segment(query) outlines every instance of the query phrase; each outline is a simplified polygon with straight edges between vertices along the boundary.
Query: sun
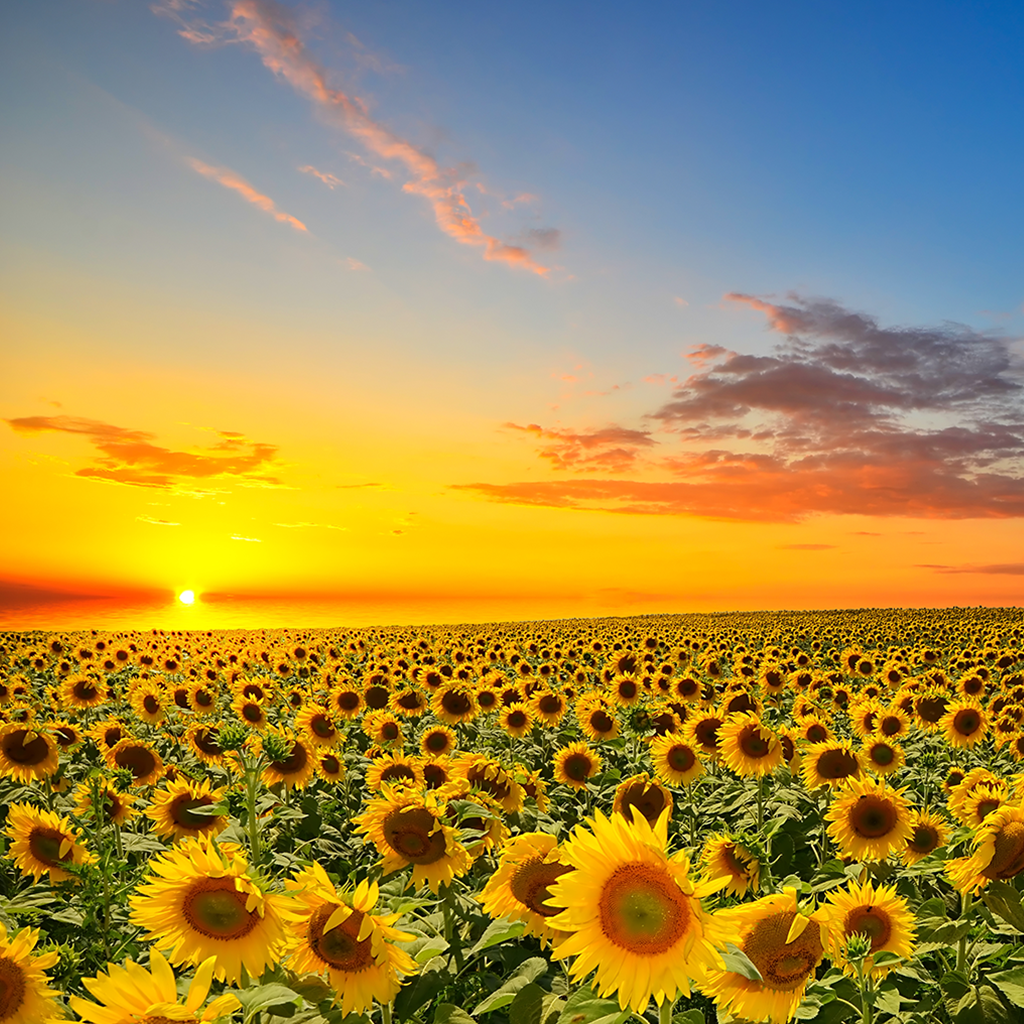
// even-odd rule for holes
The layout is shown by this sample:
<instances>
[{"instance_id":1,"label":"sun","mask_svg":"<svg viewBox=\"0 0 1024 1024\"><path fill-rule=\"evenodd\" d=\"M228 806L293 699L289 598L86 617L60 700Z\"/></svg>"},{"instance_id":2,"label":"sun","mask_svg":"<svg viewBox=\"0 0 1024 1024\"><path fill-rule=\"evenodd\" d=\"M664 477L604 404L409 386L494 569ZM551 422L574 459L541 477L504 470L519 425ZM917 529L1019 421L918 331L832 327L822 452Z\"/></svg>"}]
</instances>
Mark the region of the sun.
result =
<instances>
[{"instance_id":1,"label":"sun","mask_svg":"<svg viewBox=\"0 0 1024 1024\"><path fill-rule=\"evenodd\" d=\"M178 600L185 605L190 605L194 603L195 599L195 593L191 590L185 590L178 594Z\"/></svg>"}]
</instances>

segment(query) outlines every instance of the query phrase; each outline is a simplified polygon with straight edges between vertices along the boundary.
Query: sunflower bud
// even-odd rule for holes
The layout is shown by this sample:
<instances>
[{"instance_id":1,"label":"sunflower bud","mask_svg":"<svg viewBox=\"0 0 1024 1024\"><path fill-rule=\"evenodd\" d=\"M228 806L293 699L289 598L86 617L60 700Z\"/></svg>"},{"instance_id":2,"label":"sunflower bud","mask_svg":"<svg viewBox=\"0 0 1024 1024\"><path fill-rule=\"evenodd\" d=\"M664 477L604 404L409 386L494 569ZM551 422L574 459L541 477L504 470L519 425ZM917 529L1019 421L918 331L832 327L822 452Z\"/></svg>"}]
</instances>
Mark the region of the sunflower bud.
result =
<instances>
[{"instance_id":1,"label":"sunflower bud","mask_svg":"<svg viewBox=\"0 0 1024 1024\"><path fill-rule=\"evenodd\" d=\"M230 723L220 728L216 742L222 751L235 751L241 749L246 742L248 731L246 727L240 723Z\"/></svg>"},{"instance_id":2,"label":"sunflower bud","mask_svg":"<svg viewBox=\"0 0 1024 1024\"><path fill-rule=\"evenodd\" d=\"M262 751L272 762L282 762L290 755L293 743L279 733L268 732L262 736Z\"/></svg>"}]
</instances>

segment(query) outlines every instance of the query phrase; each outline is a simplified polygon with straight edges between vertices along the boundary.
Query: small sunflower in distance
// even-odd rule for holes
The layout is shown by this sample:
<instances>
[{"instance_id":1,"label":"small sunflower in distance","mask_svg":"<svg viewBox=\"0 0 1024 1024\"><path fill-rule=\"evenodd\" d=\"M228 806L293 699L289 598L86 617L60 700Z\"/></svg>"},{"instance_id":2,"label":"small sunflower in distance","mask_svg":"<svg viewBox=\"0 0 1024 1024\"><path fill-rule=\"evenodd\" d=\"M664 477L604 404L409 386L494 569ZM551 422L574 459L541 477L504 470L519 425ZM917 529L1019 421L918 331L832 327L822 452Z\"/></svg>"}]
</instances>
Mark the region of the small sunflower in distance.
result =
<instances>
[{"instance_id":1,"label":"small sunflower in distance","mask_svg":"<svg viewBox=\"0 0 1024 1024\"><path fill-rule=\"evenodd\" d=\"M554 760L554 779L577 790L585 788L588 780L600 772L602 761L600 755L584 742L575 742L555 752Z\"/></svg>"},{"instance_id":2,"label":"small sunflower in distance","mask_svg":"<svg viewBox=\"0 0 1024 1024\"><path fill-rule=\"evenodd\" d=\"M187 839L149 861L150 878L129 900L131 922L147 932L144 939L168 954L172 964L199 964L211 955L216 956L215 978L233 983L240 982L243 965L250 977L260 977L265 969L276 961L284 937L283 922L289 905L286 897L268 893L249 874L249 867L237 844L229 843L216 844L209 836Z\"/></svg>"},{"instance_id":3,"label":"small sunflower in distance","mask_svg":"<svg viewBox=\"0 0 1024 1024\"><path fill-rule=\"evenodd\" d=\"M24 928L13 937L9 937L6 928L0 922L0 1020L5 1024L37 1024L41 1021L59 1019L59 1008L55 998L61 994L48 986L49 980L44 972L58 962L59 952L55 951L37 956L31 955L39 936L39 929Z\"/></svg>"},{"instance_id":4,"label":"small sunflower in distance","mask_svg":"<svg viewBox=\"0 0 1024 1024\"><path fill-rule=\"evenodd\" d=\"M846 947L849 938L855 934L864 934L871 940L871 949L864 962L864 971L876 978L884 977L891 968L891 964L875 966L874 954L889 952L907 960L913 954L915 918L904 899L897 895L895 887L876 887L869 881L863 885L852 881L844 890L834 890L827 895L826 912L829 924L827 942L830 959L848 975L855 976L857 971L847 958Z\"/></svg>"},{"instance_id":5,"label":"small sunflower in distance","mask_svg":"<svg viewBox=\"0 0 1024 1024\"><path fill-rule=\"evenodd\" d=\"M203 1007L213 979L216 958L211 956L198 967L182 1003L178 993L174 974L166 959L155 949L151 949L149 971L129 959L121 966L109 964L105 972L85 980L85 985L99 1003L92 1002L73 995L69 997L71 1007L83 1021L92 1024L118 1024L137 1021L147 1024L162 1022L188 1024L213 1021L234 1011L241 1006L236 996L229 993L220 996Z\"/></svg>"},{"instance_id":6,"label":"small sunflower in distance","mask_svg":"<svg viewBox=\"0 0 1024 1024\"><path fill-rule=\"evenodd\" d=\"M547 903L563 910L547 922L552 928L572 933L553 950L555 959L575 957L569 972L578 981L596 971L593 984L602 997L617 991L619 1005L642 1015L652 996L659 1005L681 992L689 998L691 987L702 985L709 969L723 966L718 949L736 937L735 930L704 910L700 899L724 886L724 879L695 883L690 877L690 863L683 852L670 856L667 851L667 811L653 829L638 812L629 824L620 814L607 818L598 810L589 827L577 826L562 848L562 859L576 869L558 878L551 887Z\"/></svg>"},{"instance_id":7,"label":"small sunflower in distance","mask_svg":"<svg viewBox=\"0 0 1024 1024\"><path fill-rule=\"evenodd\" d=\"M37 810L28 804L13 804L9 808L5 833L11 840L5 857L13 860L23 875L31 875L36 882L47 872L51 883L67 880L75 877L63 867L69 864L79 865L96 863L96 857L80 842L81 832L72 827L68 818L59 818L55 812Z\"/></svg>"},{"instance_id":8,"label":"small sunflower in distance","mask_svg":"<svg viewBox=\"0 0 1024 1024\"><path fill-rule=\"evenodd\" d=\"M715 916L739 931L738 946L757 968L763 980L753 980L734 972L712 969L703 989L703 993L736 1016L748 1021L780 1024L791 1019L802 999L807 985L824 956L825 916L821 909L808 918L799 912L795 888L786 888L783 893L768 896L752 903L718 912Z\"/></svg>"},{"instance_id":9,"label":"small sunflower in distance","mask_svg":"<svg viewBox=\"0 0 1024 1024\"><path fill-rule=\"evenodd\" d=\"M385 1006L393 1001L402 985L402 976L414 974L418 969L412 958L394 943L412 941L415 936L393 928L401 914L371 915L379 896L377 883L360 882L353 893L347 896L338 892L320 864L314 862L311 867L301 869L285 885L296 907L289 915L286 954L292 969L300 973L309 972L324 976L341 999L343 1015L371 1012L375 1000Z\"/></svg>"},{"instance_id":10,"label":"small sunflower in distance","mask_svg":"<svg viewBox=\"0 0 1024 1024\"><path fill-rule=\"evenodd\" d=\"M864 861L883 860L892 852L901 852L912 834L909 806L903 797L903 790L892 789L880 781L852 779L835 800L827 813L829 836L839 848L842 856Z\"/></svg>"},{"instance_id":11,"label":"small sunflower in distance","mask_svg":"<svg viewBox=\"0 0 1024 1024\"><path fill-rule=\"evenodd\" d=\"M563 860L555 837L544 833L523 833L509 840L502 849L497 870L485 886L480 898L484 910L493 918L505 917L526 923L526 934L536 935L543 942L558 943L566 934L550 927L549 920L560 911L548 903L550 888L559 877L573 870L571 866Z\"/></svg>"},{"instance_id":12,"label":"small sunflower in distance","mask_svg":"<svg viewBox=\"0 0 1024 1024\"><path fill-rule=\"evenodd\" d=\"M669 734L655 738L651 743L649 749L656 776L663 782L675 786L688 785L704 773L704 767L699 755L698 748L690 742L683 739L677 734Z\"/></svg>"},{"instance_id":13,"label":"small sunflower in distance","mask_svg":"<svg viewBox=\"0 0 1024 1024\"><path fill-rule=\"evenodd\" d=\"M733 772L742 777L768 775L783 762L781 744L773 731L763 724L758 716L751 712L729 714L719 731L722 760Z\"/></svg>"},{"instance_id":14,"label":"small sunflower in distance","mask_svg":"<svg viewBox=\"0 0 1024 1024\"><path fill-rule=\"evenodd\" d=\"M706 877L715 878L728 877L729 883L725 890L727 894L742 896L749 890L756 890L759 884L760 874L760 864L756 856L726 833L719 833L708 837L701 855L700 865Z\"/></svg>"}]
</instances>

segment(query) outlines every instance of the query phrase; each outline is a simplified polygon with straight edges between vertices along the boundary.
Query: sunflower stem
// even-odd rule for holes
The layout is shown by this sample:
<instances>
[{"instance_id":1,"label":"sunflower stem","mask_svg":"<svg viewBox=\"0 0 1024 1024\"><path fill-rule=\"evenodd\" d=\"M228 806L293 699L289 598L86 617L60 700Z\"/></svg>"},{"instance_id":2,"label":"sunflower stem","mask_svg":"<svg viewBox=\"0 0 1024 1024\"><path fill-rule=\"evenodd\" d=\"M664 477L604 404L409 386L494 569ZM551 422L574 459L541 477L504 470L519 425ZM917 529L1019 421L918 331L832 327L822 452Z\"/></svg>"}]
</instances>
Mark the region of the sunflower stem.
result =
<instances>
[{"instance_id":1,"label":"sunflower stem","mask_svg":"<svg viewBox=\"0 0 1024 1024\"><path fill-rule=\"evenodd\" d=\"M381 1018L382 1024L391 1024L392 1016L391 1004L380 1003L381 1013Z\"/></svg>"},{"instance_id":2,"label":"sunflower stem","mask_svg":"<svg viewBox=\"0 0 1024 1024\"><path fill-rule=\"evenodd\" d=\"M261 857L260 841L256 805L259 759L253 761L243 754L245 758L246 772L246 797L247 827L252 863L257 864Z\"/></svg>"},{"instance_id":3,"label":"sunflower stem","mask_svg":"<svg viewBox=\"0 0 1024 1024\"><path fill-rule=\"evenodd\" d=\"M862 1024L873 1024L873 1002L872 981L870 975L865 975L863 959L856 964L858 985L860 993L862 1012Z\"/></svg>"},{"instance_id":4,"label":"sunflower stem","mask_svg":"<svg viewBox=\"0 0 1024 1024\"><path fill-rule=\"evenodd\" d=\"M967 934L960 937L958 944L956 971L962 975L966 975ZM964 920L968 918L972 904L972 894L969 892L965 892L962 897L962 903L960 919Z\"/></svg>"},{"instance_id":5,"label":"sunflower stem","mask_svg":"<svg viewBox=\"0 0 1024 1024\"><path fill-rule=\"evenodd\" d=\"M659 1024L672 1024L675 999L665 998L659 1007Z\"/></svg>"},{"instance_id":6,"label":"sunflower stem","mask_svg":"<svg viewBox=\"0 0 1024 1024\"><path fill-rule=\"evenodd\" d=\"M764 793L764 775L758 775L757 786L757 830L759 837L763 826L764 817L763 813Z\"/></svg>"}]
</instances>

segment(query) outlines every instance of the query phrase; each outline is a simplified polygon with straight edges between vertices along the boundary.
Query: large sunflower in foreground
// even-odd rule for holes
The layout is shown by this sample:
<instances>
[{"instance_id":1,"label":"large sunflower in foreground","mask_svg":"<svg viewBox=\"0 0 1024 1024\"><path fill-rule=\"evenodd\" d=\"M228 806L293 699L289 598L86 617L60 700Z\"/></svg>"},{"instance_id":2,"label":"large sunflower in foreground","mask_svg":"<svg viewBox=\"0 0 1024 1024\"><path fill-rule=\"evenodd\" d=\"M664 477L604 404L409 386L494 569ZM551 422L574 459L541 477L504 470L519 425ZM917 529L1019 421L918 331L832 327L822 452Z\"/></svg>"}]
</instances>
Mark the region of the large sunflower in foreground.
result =
<instances>
[{"instance_id":1,"label":"large sunflower in foreground","mask_svg":"<svg viewBox=\"0 0 1024 1024\"><path fill-rule=\"evenodd\" d=\"M551 927L548 921L560 912L548 902L551 887L558 878L574 869L563 860L555 837L546 833L534 832L520 834L507 842L501 852L497 870L485 886L480 898L484 910L494 918L506 917L514 921L526 922L526 934L532 934L544 941L556 943L564 939L566 934Z\"/></svg>"},{"instance_id":2,"label":"large sunflower in foreground","mask_svg":"<svg viewBox=\"0 0 1024 1024\"><path fill-rule=\"evenodd\" d=\"M897 895L895 887L876 887L869 881L863 885L852 881L848 887L828 894L825 909L829 923L828 945L830 959L852 977L856 975L855 967L848 961L845 951L848 940L855 934L865 934L871 941L870 952L864 961L864 970L876 978L883 977L891 968L891 964L875 966L874 954L888 951L906 960L913 952L915 925L915 918L905 899Z\"/></svg>"},{"instance_id":3,"label":"large sunflower in foreground","mask_svg":"<svg viewBox=\"0 0 1024 1024\"><path fill-rule=\"evenodd\" d=\"M722 879L696 884L690 877L690 864L685 854L667 855L667 811L653 829L638 812L629 824L621 814L606 818L599 810L588 828L577 826L563 847L562 858L577 870L560 876L550 888L549 905L565 909L547 922L552 928L573 933L554 949L554 958L576 957L569 972L578 981L596 970L594 985L602 997L617 990L619 1005L642 1015L652 997L660 1004L681 992L689 998L692 985L701 986L708 970L722 964L718 949L735 937L735 931L704 910L699 900L725 885Z\"/></svg>"},{"instance_id":4,"label":"large sunflower in foreground","mask_svg":"<svg viewBox=\"0 0 1024 1024\"><path fill-rule=\"evenodd\" d=\"M153 942L161 950L168 950L172 964L198 964L213 954L217 957L215 977L235 983L240 980L243 965L251 977L260 977L267 966L275 963L284 937L283 917L289 906L288 898L268 893L248 874L248 865L238 845L230 843L215 844L208 836L187 839L149 862L151 877L130 900L132 923L149 931L143 940Z\"/></svg>"},{"instance_id":5,"label":"large sunflower in foreground","mask_svg":"<svg viewBox=\"0 0 1024 1024\"><path fill-rule=\"evenodd\" d=\"M23 928L14 938L9 937L5 927L0 922L0 1020L5 1024L37 1024L49 1017L56 1018L60 1012L55 999L61 993L49 988L45 970L55 965L60 957L56 951L33 957L32 951L38 939L39 929Z\"/></svg>"},{"instance_id":6,"label":"large sunflower in foreground","mask_svg":"<svg viewBox=\"0 0 1024 1024\"><path fill-rule=\"evenodd\" d=\"M1011 805L1004 805L990 814L976 832L972 842L973 852L969 857L948 861L945 866L947 875L960 892L976 892L994 880L1008 880L1024 872L1024 808Z\"/></svg>"},{"instance_id":7,"label":"large sunflower in foreground","mask_svg":"<svg viewBox=\"0 0 1024 1024\"><path fill-rule=\"evenodd\" d=\"M807 985L824 956L825 916L821 910L807 918L798 911L796 889L786 888L783 893L765 897L753 903L718 912L715 917L739 930L739 938L736 943L758 969L763 980L756 981L734 972L712 969L702 991L719 1005L727 1007L732 1014L749 1021L780 1024L791 1019L803 997Z\"/></svg>"},{"instance_id":8,"label":"large sunflower in foreground","mask_svg":"<svg viewBox=\"0 0 1024 1024\"><path fill-rule=\"evenodd\" d=\"M216 957L209 957L198 967L182 1004L177 989L174 974L167 961L156 949L151 949L149 971L129 959L122 966L108 964L106 972L84 980L85 987L101 1003L95 1003L73 995L69 999L71 1007L82 1020L94 1024L127 1024L138 1021L144 1024L196 1024L217 1019L236 1010L241 1005L235 995L225 994L213 1000L203 1009L201 1018L196 1016L207 998L214 973Z\"/></svg>"},{"instance_id":9,"label":"large sunflower in foreground","mask_svg":"<svg viewBox=\"0 0 1024 1024\"><path fill-rule=\"evenodd\" d=\"M59 818L55 812L38 810L27 804L12 804L8 812L6 834L11 840L6 857L13 860L24 876L32 875L36 882L47 872L51 883L69 879L75 876L64 869L64 865L73 864L79 865L95 863L96 857L80 842L81 832L72 827L68 818Z\"/></svg>"},{"instance_id":10,"label":"large sunflower in foreground","mask_svg":"<svg viewBox=\"0 0 1024 1024\"><path fill-rule=\"evenodd\" d=\"M839 848L842 856L864 861L883 860L892 852L902 852L912 833L910 808L903 796L903 791L890 788L882 782L866 778L851 779L847 786L834 801L827 814L829 835Z\"/></svg>"},{"instance_id":11,"label":"large sunflower in foreground","mask_svg":"<svg viewBox=\"0 0 1024 1024\"><path fill-rule=\"evenodd\" d=\"M392 787L385 783L383 797L369 801L366 812L351 820L357 832L363 833L374 843L382 856L384 875L412 865L414 885L428 884L433 892L469 870L472 860L467 849L456 839L456 830L445 823L447 809L445 800L431 791L422 792Z\"/></svg>"},{"instance_id":12,"label":"large sunflower in foreground","mask_svg":"<svg viewBox=\"0 0 1024 1024\"><path fill-rule=\"evenodd\" d=\"M397 947L394 943L413 940L414 936L392 927L401 914L377 916L370 913L377 902L379 894L377 883L360 882L352 895L339 894L321 866L315 862L311 867L302 869L284 884L293 897L296 909L289 916L287 952L292 970L325 975L341 1000L343 1014L369 1013L375 1000L385 1006L392 1002L402 985L402 975L412 975L419 968L407 953Z\"/></svg>"}]
</instances>

